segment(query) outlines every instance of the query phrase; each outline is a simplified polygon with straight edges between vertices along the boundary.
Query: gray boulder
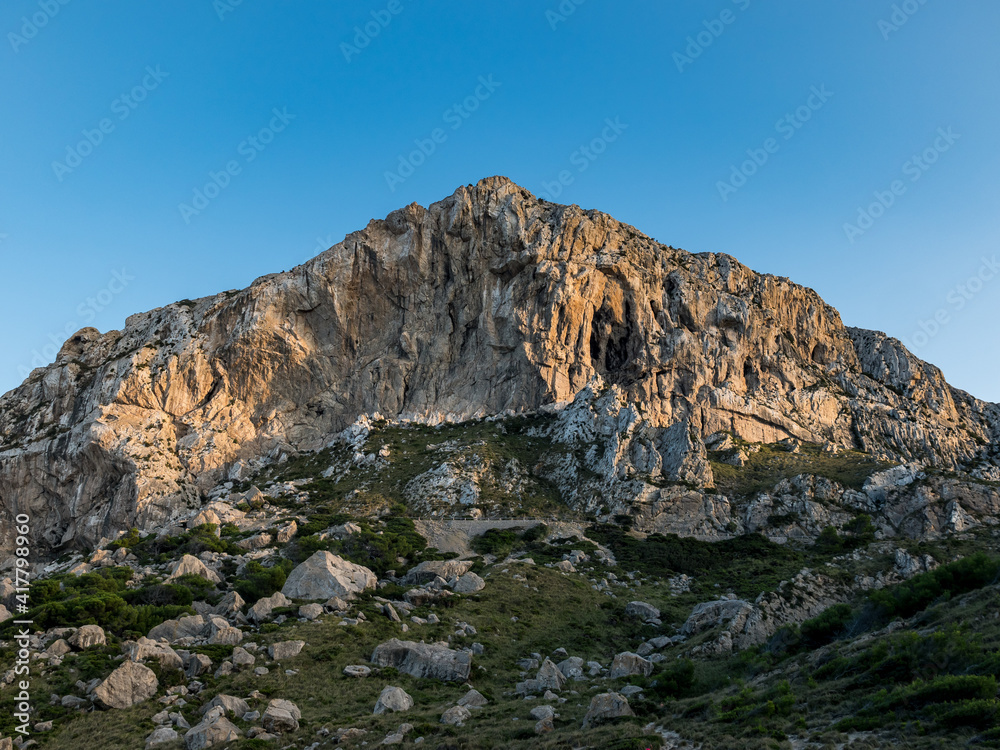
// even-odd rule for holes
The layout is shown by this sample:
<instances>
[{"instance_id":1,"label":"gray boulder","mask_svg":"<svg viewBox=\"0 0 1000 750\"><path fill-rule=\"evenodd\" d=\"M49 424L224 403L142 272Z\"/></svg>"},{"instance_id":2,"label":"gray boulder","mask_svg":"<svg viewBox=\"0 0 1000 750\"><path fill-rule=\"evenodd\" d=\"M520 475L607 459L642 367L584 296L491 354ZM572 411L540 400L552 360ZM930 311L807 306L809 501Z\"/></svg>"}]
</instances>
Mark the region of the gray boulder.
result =
<instances>
[{"instance_id":1,"label":"gray boulder","mask_svg":"<svg viewBox=\"0 0 1000 750\"><path fill-rule=\"evenodd\" d=\"M393 639L377 646L370 660L379 666L392 667L417 678L433 678L445 681L465 682L471 673L472 657L468 652L452 650L445 645L417 643Z\"/></svg>"},{"instance_id":2,"label":"gray boulder","mask_svg":"<svg viewBox=\"0 0 1000 750\"><path fill-rule=\"evenodd\" d=\"M298 730L301 713L296 705L290 701L278 699L270 701L262 717L262 726L267 732L278 735Z\"/></svg>"},{"instance_id":3,"label":"gray boulder","mask_svg":"<svg viewBox=\"0 0 1000 750\"><path fill-rule=\"evenodd\" d=\"M488 700L480 693L474 689L470 689L462 698L457 701L457 705L468 707L481 707L488 704Z\"/></svg>"},{"instance_id":4,"label":"gray boulder","mask_svg":"<svg viewBox=\"0 0 1000 750\"><path fill-rule=\"evenodd\" d=\"M152 698L158 690L158 680L154 672L144 665L131 661L126 661L111 673L108 678L95 688L93 695L96 703L104 708L119 709L127 708Z\"/></svg>"},{"instance_id":5,"label":"gray boulder","mask_svg":"<svg viewBox=\"0 0 1000 750\"><path fill-rule=\"evenodd\" d=\"M456 705L449 708L443 713L440 722L446 724L456 726L460 726L473 715L465 706Z\"/></svg>"},{"instance_id":6,"label":"gray boulder","mask_svg":"<svg viewBox=\"0 0 1000 750\"><path fill-rule=\"evenodd\" d=\"M271 596L260 599L252 606L248 612L248 617L253 621L259 623L270 618L273 610L280 607L287 607L293 604L282 592L277 592Z\"/></svg>"},{"instance_id":7,"label":"gray boulder","mask_svg":"<svg viewBox=\"0 0 1000 750\"><path fill-rule=\"evenodd\" d=\"M632 601L626 606L625 615L646 621L659 620L661 614L659 609L647 603L639 601Z\"/></svg>"},{"instance_id":8,"label":"gray boulder","mask_svg":"<svg viewBox=\"0 0 1000 750\"><path fill-rule=\"evenodd\" d=\"M387 686L381 693L374 709L374 714L377 715L389 712L405 711L413 707L414 703L412 697L399 687Z\"/></svg>"},{"instance_id":9,"label":"gray boulder","mask_svg":"<svg viewBox=\"0 0 1000 750\"><path fill-rule=\"evenodd\" d=\"M157 729L146 738L145 745L146 750L157 746L171 743L181 739L176 730L171 727L164 726Z\"/></svg>"},{"instance_id":10,"label":"gray boulder","mask_svg":"<svg viewBox=\"0 0 1000 750\"><path fill-rule=\"evenodd\" d=\"M621 693L602 693L593 698L583 721L583 728L588 728L614 718L629 716L634 716L627 699Z\"/></svg>"},{"instance_id":11,"label":"gray boulder","mask_svg":"<svg viewBox=\"0 0 1000 750\"><path fill-rule=\"evenodd\" d=\"M219 694L203 707L201 711L203 715L217 708L221 709L224 714L227 713L236 717L241 717L250 711L249 705L242 699L234 696L223 694Z\"/></svg>"},{"instance_id":12,"label":"gray boulder","mask_svg":"<svg viewBox=\"0 0 1000 750\"><path fill-rule=\"evenodd\" d=\"M326 551L318 551L294 569L288 577L281 591L285 596L297 599L326 600L332 597L348 598L367 589L375 588L377 581L375 574L367 568L357 565Z\"/></svg>"},{"instance_id":13,"label":"gray boulder","mask_svg":"<svg viewBox=\"0 0 1000 750\"><path fill-rule=\"evenodd\" d=\"M184 616L175 620L167 620L149 631L148 638L152 640L164 640L172 644L184 638L200 638L209 636L210 620L202 615Z\"/></svg>"},{"instance_id":14,"label":"gray boulder","mask_svg":"<svg viewBox=\"0 0 1000 750\"><path fill-rule=\"evenodd\" d=\"M610 669L609 678L614 679L627 676L638 675L648 676L652 673L653 667L653 663L637 654L630 652L624 652L615 656Z\"/></svg>"},{"instance_id":15,"label":"gray boulder","mask_svg":"<svg viewBox=\"0 0 1000 750\"><path fill-rule=\"evenodd\" d=\"M207 713L203 721L191 728L185 735L185 743L188 750L201 750L222 745L237 739L241 736L240 730L225 717L221 708L215 708Z\"/></svg>"},{"instance_id":16,"label":"gray boulder","mask_svg":"<svg viewBox=\"0 0 1000 750\"><path fill-rule=\"evenodd\" d=\"M485 581L475 573L469 572L458 577L451 586L452 590L456 593L461 594L468 594L475 593L484 589L486 585Z\"/></svg>"},{"instance_id":17,"label":"gray boulder","mask_svg":"<svg viewBox=\"0 0 1000 750\"><path fill-rule=\"evenodd\" d=\"M426 561L417 565L408 572L404 578L404 583L410 585L422 585L430 582L439 577L446 580L462 576L469 572L473 565L473 561L449 560L441 561Z\"/></svg>"},{"instance_id":18,"label":"gray boulder","mask_svg":"<svg viewBox=\"0 0 1000 750\"><path fill-rule=\"evenodd\" d=\"M220 583L222 580L218 573L210 569L199 559L186 553L173 567L170 576L165 580L169 581L188 574L196 575L214 583Z\"/></svg>"},{"instance_id":19,"label":"gray boulder","mask_svg":"<svg viewBox=\"0 0 1000 750\"><path fill-rule=\"evenodd\" d=\"M267 650L271 659L279 661L297 656L302 650L306 641L298 640L273 643Z\"/></svg>"},{"instance_id":20,"label":"gray boulder","mask_svg":"<svg viewBox=\"0 0 1000 750\"><path fill-rule=\"evenodd\" d=\"M97 646L102 646L106 644L106 635L104 630L100 626L94 625L83 625L67 640L74 649L83 650Z\"/></svg>"}]
</instances>

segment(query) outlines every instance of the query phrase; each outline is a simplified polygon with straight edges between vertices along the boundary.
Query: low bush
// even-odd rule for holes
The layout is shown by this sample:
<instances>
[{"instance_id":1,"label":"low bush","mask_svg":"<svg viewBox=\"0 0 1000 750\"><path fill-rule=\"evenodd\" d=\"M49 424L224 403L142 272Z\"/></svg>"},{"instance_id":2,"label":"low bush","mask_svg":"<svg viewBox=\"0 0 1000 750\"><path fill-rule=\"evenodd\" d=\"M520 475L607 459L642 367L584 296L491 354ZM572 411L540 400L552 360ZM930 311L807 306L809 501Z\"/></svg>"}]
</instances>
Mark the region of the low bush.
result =
<instances>
[{"instance_id":1,"label":"low bush","mask_svg":"<svg viewBox=\"0 0 1000 750\"><path fill-rule=\"evenodd\" d=\"M250 561L246 566L242 575L235 585L236 592L248 603L252 605L262 598L270 596L281 589L284 585L288 576L295 564L290 560L284 559L272 567L265 567L256 561Z\"/></svg>"},{"instance_id":2,"label":"low bush","mask_svg":"<svg viewBox=\"0 0 1000 750\"><path fill-rule=\"evenodd\" d=\"M941 566L931 571L917 575L905 582L892 587L870 592L869 600L882 611L883 618L908 617L924 609L935 601L963 594L997 581L1000 570L1000 561L982 553L972 555Z\"/></svg>"}]
</instances>

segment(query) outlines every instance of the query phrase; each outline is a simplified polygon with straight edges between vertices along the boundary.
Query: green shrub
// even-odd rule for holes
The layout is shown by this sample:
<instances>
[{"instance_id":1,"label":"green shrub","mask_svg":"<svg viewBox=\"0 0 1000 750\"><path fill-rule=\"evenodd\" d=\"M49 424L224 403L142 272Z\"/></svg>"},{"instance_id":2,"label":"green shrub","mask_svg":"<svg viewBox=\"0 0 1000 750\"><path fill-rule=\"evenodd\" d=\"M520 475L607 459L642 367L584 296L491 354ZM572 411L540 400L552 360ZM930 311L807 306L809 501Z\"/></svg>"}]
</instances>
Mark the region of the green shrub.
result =
<instances>
[{"instance_id":1,"label":"green shrub","mask_svg":"<svg viewBox=\"0 0 1000 750\"><path fill-rule=\"evenodd\" d=\"M986 729L996 724L1000 714L1000 702L995 698L987 698L985 699L977 699L954 703L946 703L942 705L937 717L941 724L950 728L969 726L979 729Z\"/></svg>"},{"instance_id":2,"label":"green shrub","mask_svg":"<svg viewBox=\"0 0 1000 750\"><path fill-rule=\"evenodd\" d=\"M845 546L844 541L833 526L827 526L822 531L814 543L815 548L820 552L835 553L843 550Z\"/></svg>"},{"instance_id":3,"label":"green shrub","mask_svg":"<svg viewBox=\"0 0 1000 750\"><path fill-rule=\"evenodd\" d=\"M156 606L171 605L188 606L195 600L190 588L171 583L169 584L156 584L124 593L123 597L126 602L132 605L152 605Z\"/></svg>"},{"instance_id":4,"label":"green shrub","mask_svg":"<svg viewBox=\"0 0 1000 750\"><path fill-rule=\"evenodd\" d=\"M949 702L982 700L995 697L997 692L997 684L995 676L965 675L942 675L928 681L918 680L909 685L898 688L877 702L877 705L887 708L897 708L902 707L917 708L932 704Z\"/></svg>"},{"instance_id":5,"label":"green shrub","mask_svg":"<svg viewBox=\"0 0 1000 750\"><path fill-rule=\"evenodd\" d=\"M250 561L247 565L241 578L235 585L235 589L248 604L252 604L262 598L270 596L281 589L294 565L291 560L283 559L277 564L269 568L262 566L258 561Z\"/></svg>"},{"instance_id":6,"label":"green shrub","mask_svg":"<svg viewBox=\"0 0 1000 750\"><path fill-rule=\"evenodd\" d=\"M652 686L648 691L650 695L660 699L682 697L689 693L695 682L695 665L690 659L681 659L676 661L668 663L655 675Z\"/></svg>"},{"instance_id":7,"label":"green shrub","mask_svg":"<svg viewBox=\"0 0 1000 750\"><path fill-rule=\"evenodd\" d=\"M830 642L844 633L854 614L850 605L841 603L831 606L818 616L802 623L799 630L805 646L811 649L817 648Z\"/></svg>"},{"instance_id":8,"label":"green shrub","mask_svg":"<svg viewBox=\"0 0 1000 750\"><path fill-rule=\"evenodd\" d=\"M546 524L540 523L525 530L522 535L522 539L527 543L531 543L541 541L548 533L549 529Z\"/></svg>"},{"instance_id":9,"label":"green shrub","mask_svg":"<svg viewBox=\"0 0 1000 750\"><path fill-rule=\"evenodd\" d=\"M131 549L141 542L140 531L134 527L117 540L111 543L109 547L116 549L124 548Z\"/></svg>"},{"instance_id":10,"label":"green shrub","mask_svg":"<svg viewBox=\"0 0 1000 750\"><path fill-rule=\"evenodd\" d=\"M939 599L947 599L982 587L996 581L1000 570L1000 563L982 552L941 566L931 571L917 575L905 582L889 588L870 592L869 598L882 612L885 618L909 617Z\"/></svg>"},{"instance_id":11,"label":"green shrub","mask_svg":"<svg viewBox=\"0 0 1000 750\"><path fill-rule=\"evenodd\" d=\"M505 557L512 552L518 539L515 529L490 529L470 541L470 547L479 554L489 554L498 557Z\"/></svg>"}]
</instances>

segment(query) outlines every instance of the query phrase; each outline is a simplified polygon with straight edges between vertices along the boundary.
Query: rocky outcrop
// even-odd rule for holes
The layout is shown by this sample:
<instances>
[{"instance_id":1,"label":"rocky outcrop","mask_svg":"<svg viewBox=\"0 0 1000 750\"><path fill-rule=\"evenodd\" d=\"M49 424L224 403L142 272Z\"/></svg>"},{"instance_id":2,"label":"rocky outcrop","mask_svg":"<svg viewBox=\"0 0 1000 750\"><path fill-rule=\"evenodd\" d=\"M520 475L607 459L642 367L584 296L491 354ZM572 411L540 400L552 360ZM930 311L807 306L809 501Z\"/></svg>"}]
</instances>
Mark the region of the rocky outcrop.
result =
<instances>
[{"instance_id":1,"label":"rocky outcrop","mask_svg":"<svg viewBox=\"0 0 1000 750\"><path fill-rule=\"evenodd\" d=\"M445 681L463 682L469 678L472 664L471 653L453 650L442 644L428 644L392 639L377 646L372 655L371 661L378 666L395 668L414 677L439 679Z\"/></svg>"},{"instance_id":2,"label":"rocky outcrop","mask_svg":"<svg viewBox=\"0 0 1000 750\"><path fill-rule=\"evenodd\" d=\"M593 697L583 722L583 727L588 728L615 718L634 715L626 697L617 693L603 693Z\"/></svg>"},{"instance_id":3,"label":"rocky outcrop","mask_svg":"<svg viewBox=\"0 0 1000 750\"><path fill-rule=\"evenodd\" d=\"M207 748L220 746L239 738L242 733L235 725L226 718L222 708L216 707L206 713L203 721L188 730L185 736L185 743L187 750L201 750Z\"/></svg>"},{"instance_id":4,"label":"rocky outcrop","mask_svg":"<svg viewBox=\"0 0 1000 750\"><path fill-rule=\"evenodd\" d=\"M145 701L154 696L158 689L158 680L154 672L146 666L130 661L126 661L112 672L94 691L93 696L96 703L104 708L115 709L124 709Z\"/></svg>"},{"instance_id":5,"label":"rocky outcrop","mask_svg":"<svg viewBox=\"0 0 1000 750\"><path fill-rule=\"evenodd\" d=\"M404 578L404 583L414 585L422 585L439 578L446 580L466 574L473 567L473 562L466 560L442 560L440 561L425 561L413 567Z\"/></svg>"},{"instance_id":6,"label":"rocky outcrop","mask_svg":"<svg viewBox=\"0 0 1000 750\"><path fill-rule=\"evenodd\" d=\"M987 446L997 440L1000 410L948 386L938 369L914 358L899 342L878 333L844 327L837 312L814 293L783 278L755 273L726 254L693 254L663 245L600 212L541 201L508 180L495 176L427 207L411 205L369 225L300 267L257 279L250 287L133 315L119 332L83 328L64 344L53 364L35 370L21 386L0 398L0 556L12 551L15 513L30 514L36 551L92 546L131 526L154 531L199 509L203 492L265 460L320 447L365 413L432 423L567 405L592 382L615 388L613 404L587 415L601 395L579 404L578 439L592 433L604 445L577 467L617 479L611 491L638 505L673 501L660 495L663 483L713 484L702 440L722 430L754 443L795 437L953 469L974 462L990 475L997 465ZM450 477L427 477L426 485L460 506L475 490Z\"/></svg>"},{"instance_id":7,"label":"rocky outcrop","mask_svg":"<svg viewBox=\"0 0 1000 750\"><path fill-rule=\"evenodd\" d=\"M348 598L367 589L374 588L378 579L371 570L343 559L326 551L318 551L298 566L289 574L281 592L284 596L294 599L327 599L334 597Z\"/></svg>"},{"instance_id":8,"label":"rocky outcrop","mask_svg":"<svg viewBox=\"0 0 1000 750\"><path fill-rule=\"evenodd\" d=\"M262 717L262 725L265 730L273 734L282 734L298 730L301 717L301 712L293 702L280 699L272 699L268 704Z\"/></svg>"},{"instance_id":9,"label":"rocky outcrop","mask_svg":"<svg viewBox=\"0 0 1000 750\"><path fill-rule=\"evenodd\" d=\"M76 649L82 650L105 645L106 641L106 635L104 630L100 626L94 625L83 625L71 636L68 641L70 645Z\"/></svg>"}]
</instances>

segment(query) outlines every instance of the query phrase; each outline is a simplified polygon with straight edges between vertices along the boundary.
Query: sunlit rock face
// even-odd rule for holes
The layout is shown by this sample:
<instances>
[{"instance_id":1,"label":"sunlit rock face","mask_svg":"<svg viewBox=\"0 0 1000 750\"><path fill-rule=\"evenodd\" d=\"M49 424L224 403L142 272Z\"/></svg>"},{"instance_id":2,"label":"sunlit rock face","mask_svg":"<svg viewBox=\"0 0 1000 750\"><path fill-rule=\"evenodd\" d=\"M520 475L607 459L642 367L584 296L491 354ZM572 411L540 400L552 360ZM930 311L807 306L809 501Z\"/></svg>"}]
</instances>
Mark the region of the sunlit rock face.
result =
<instances>
[{"instance_id":1,"label":"sunlit rock face","mask_svg":"<svg viewBox=\"0 0 1000 750\"><path fill-rule=\"evenodd\" d=\"M712 486L703 438L724 430L753 443L792 438L866 450L879 456L953 469L982 463L997 440L1000 410L948 386L938 369L915 358L894 338L844 326L837 312L812 291L783 278L755 273L726 254L690 254L664 245L601 212L547 203L500 176L464 188L427 208L413 204L372 223L302 266L258 279L250 287L130 316L123 331L81 330L65 343L54 364L35 370L21 386L0 399L0 556L12 551L15 514L28 513L38 548L86 547L129 526L153 529L203 503L203 493L256 460L321 447L365 413L430 423L536 410L554 404L578 409L575 426L605 441L607 471Z\"/></svg>"}]
</instances>

